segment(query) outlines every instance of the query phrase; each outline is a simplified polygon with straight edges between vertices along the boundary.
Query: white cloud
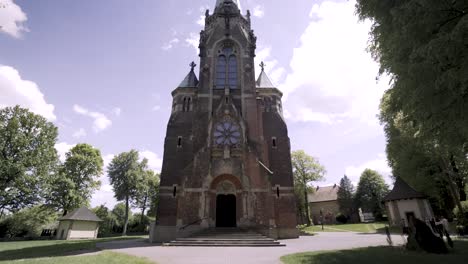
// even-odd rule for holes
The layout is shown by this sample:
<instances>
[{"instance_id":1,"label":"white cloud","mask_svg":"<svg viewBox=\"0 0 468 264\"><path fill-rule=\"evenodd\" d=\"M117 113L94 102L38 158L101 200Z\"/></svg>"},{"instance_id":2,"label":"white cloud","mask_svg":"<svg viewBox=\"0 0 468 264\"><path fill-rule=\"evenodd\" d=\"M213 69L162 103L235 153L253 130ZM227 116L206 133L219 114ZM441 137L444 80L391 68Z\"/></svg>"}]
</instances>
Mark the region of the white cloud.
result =
<instances>
[{"instance_id":1,"label":"white cloud","mask_svg":"<svg viewBox=\"0 0 468 264\"><path fill-rule=\"evenodd\" d=\"M376 171L380 173L384 178L387 184L392 184L392 181L390 177L392 171L388 164L385 154L381 153L376 159L370 160L362 163L362 164L354 166L349 166L345 168L345 173L351 180L353 182L357 183L362 173L365 169L371 169Z\"/></svg>"},{"instance_id":2,"label":"white cloud","mask_svg":"<svg viewBox=\"0 0 468 264\"><path fill-rule=\"evenodd\" d=\"M8 66L0 65L0 108L3 107L19 105L29 109L33 112L42 116L51 121L57 120L54 112L54 105L47 103L37 84L31 81L23 80L19 73L15 68Z\"/></svg>"},{"instance_id":3,"label":"white cloud","mask_svg":"<svg viewBox=\"0 0 468 264\"><path fill-rule=\"evenodd\" d=\"M195 50L198 55L199 49L198 49L200 37L199 34L192 32L191 32L187 38L185 40L187 46L192 46Z\"/></svg>"},{"instance_id":4,"label":"white cloud","mask_svg":"<svg viewBox=\"0 0 468 264\"><path fill-rule=\"evenodd\" d=\"M9 35L16 38L20 38L22 36L22 32L26 32L29 30L23 25L27 20L27 15L22 11L21 7L15 4L13 0L4 0L0 2L0 31Z\"/></svg>"},{"instance_id":5,"label":"white cloud","mask_svg":"<svg viewBox=\"0 0 468 264\"><path fill-rule=\"evenodd\" d=\"M265 14L264 7L263 5L258 5L254 7L253 12L253 16L255 17L262 18L264 15Z\"/></svg>"},{"instance_id":6,"label":"white cloud","mask_svg":"<svg viewBox=\"0 0 468 264\"><path fill-rule=\"evenodd\" d=\"M200 15L199 19L196 21L197 24L201 26L205 26L205 15Z\"/></svg>"},{"instance_id":7,"label":"white cloud","mask_svg":"<svg viewBox=\"0 0 468 264\"><path fill-rule=\"evenodd\" d=\"M159 111L161 108L161 106L157 105L155 105L152 109L152 111Z\"/></svg>"},{"instance_id":8,"label":"white cloud","mask_svg":"<svg viewBox=\"0 0 468 264\"><path fill-rule=\"evenodd\" d=\"M175 44L179 43L181 41L177 38L173 38L173 39L169 41L170 42L164 44L161 48L162 49L166 51L171 49L173 48Z\"/></svg>"},{"instance_id":9,"label":"white cloud","mask_svg":"<svg viewBox=\"0 0 468 264\"><path fill-rule=\"evenodd\" d=\"M74 132L72 136L73 136L73 137L78 139L79 138L85 137L87 134L85 129L84 128L80 128L80 129Z\"/></svg>"},{"instance_id":10,"label":"white cloud","mask_svg":"<svg viewBox=\"0 0 468 264\"><path fill-rule=\"evenodd\" d=\"M106 129L110 126L112 125L112 121L109 119L103 114L98 112L94 112L90 111L87 109L78 105L73 105L73 110L78 114L85 116L90 117L94 119L93 126L93 130L97 133L102 131Z\"/></svg>"},{"instance_id":11,"label":"white cloud","mask_svg":"<svg viewBox=\"0 0 468 264\"><path fill-rule=\"evenodd\" d=\"M65 154L72 148L77 144L69 144L65 142L61 142L56 144L55 145L55 149L56 149L59 156L60 161L64 162L66 158L66 156Z\"/></svg>"},{"instance_id":12,"label":"white cloud","mask_svg":"<svg viewBox=\"0 0 468 264\"><path fill-rule=\"evenodd\" d=\"M160 172L162 167L162 160L156 153L146 150L139 152L142 159L144 158L148 159L148 167L156 172Z\"/></svg>"},{"instance_id":13,"label":"white cloud","mask_svg":"<svg viewBox=\"0 0 468 264\"><path fill-rule=\"evenodd\" d=\"M326 1L319 4L315 4L310 13L311 21L302 36L300 46L294 49L290 66L292 70L280 86L285 94L285 107L289 112L291 121L302 122L315 121L328 124L333 124L348 120L352 120L378 127L378 121L376 117L381 96L388 87L388 78L384 77L377 83L375 79L378 72L378 65L366 51L369 30L371 25L368 21L360 23L355 15L355 1L337 2Z\"/></svg>"},{"instance_id":14,"label":"white cloud","mask_svg":"<svg viewBox=\"0 0 468 264\"><path fill-rule=\"evenodd\" d=\"M261 45L259 45L258 50L259 50L256 55L255 60L255 70L257 77L261 70L259 65L262 60L265 64L265 71L269 78L270 78L274 85L278 85L282 80L286 70L282 67L280 67L278 61L272 57L271 53L272 49L270 46L264 47Z\"/></svg>"},{"instance_id":15,"label":"white cloud","mask_svg":"<svg viewBox=\"0 0 468 264\"><path fill-rule=\"evenodd\" d=\"M115 116L119 117L120 116L122 111L121 108L116 107L112 109L112 112Z\"/></svg>"}]
</instances>

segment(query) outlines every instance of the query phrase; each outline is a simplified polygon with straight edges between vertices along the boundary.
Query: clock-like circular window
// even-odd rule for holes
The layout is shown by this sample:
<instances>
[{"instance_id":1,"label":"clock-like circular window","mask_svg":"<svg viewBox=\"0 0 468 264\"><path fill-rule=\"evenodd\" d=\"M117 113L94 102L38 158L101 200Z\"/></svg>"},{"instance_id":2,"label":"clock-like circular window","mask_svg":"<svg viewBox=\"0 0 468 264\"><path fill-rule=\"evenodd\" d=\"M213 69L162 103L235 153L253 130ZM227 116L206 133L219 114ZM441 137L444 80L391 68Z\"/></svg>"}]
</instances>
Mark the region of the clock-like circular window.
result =
<instances>
[{"instance_id":1,"label":"clock-like circular window","mask_svg":"<svg viewBox=\"0 0 468 264\"><path fill-rule=\"evenodd\" d=\"M214 136L214 141L216 145L226 146L230 146L239 144L241 135L239 126L230 121L223 121L221 122L216 124L213 136Z\"/></svg>"}]
</instances>

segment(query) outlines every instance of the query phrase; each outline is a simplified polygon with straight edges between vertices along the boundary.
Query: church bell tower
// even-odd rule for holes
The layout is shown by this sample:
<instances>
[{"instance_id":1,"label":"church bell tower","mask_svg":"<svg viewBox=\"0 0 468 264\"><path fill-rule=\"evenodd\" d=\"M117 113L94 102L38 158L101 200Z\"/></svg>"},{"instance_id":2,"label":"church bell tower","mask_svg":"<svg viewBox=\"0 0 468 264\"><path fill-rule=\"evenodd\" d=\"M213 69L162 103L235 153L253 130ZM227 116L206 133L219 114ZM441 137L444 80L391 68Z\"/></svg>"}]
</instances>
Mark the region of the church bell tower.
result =
<instances>
[{"instance_id":1,"label":"church bell tower","mask_svg":"<svg viewBox=\"0 0 468 264\"><path fill-rule=\"evenodd\" d=\"M256 37L251 27L250 12L242 16L237 0L217 0L213 14L206 10L205 27L200 33L199 54L199 80L196 75L194 61L190 65L190 72L173 92L172 112L167 126L156 223L152 227L150 237L152 241L165 242L180 237L185 237L208 228L227 227L254 230L273 238L292 238L298 236L289 138L282 111L282 93L271 82L265 72L263 62L261 72L256 80L254 61L256 46Z\"/></svg>"}]
</instances>

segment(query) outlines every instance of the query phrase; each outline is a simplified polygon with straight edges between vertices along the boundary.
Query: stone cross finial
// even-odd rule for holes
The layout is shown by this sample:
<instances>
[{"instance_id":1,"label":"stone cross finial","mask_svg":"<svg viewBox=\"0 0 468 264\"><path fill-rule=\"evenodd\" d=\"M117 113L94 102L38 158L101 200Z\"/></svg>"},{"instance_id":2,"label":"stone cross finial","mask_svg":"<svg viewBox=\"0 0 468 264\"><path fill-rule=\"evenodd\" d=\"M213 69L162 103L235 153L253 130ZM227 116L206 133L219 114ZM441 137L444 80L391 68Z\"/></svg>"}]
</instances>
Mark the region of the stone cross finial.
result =
<instances>
[{"instance_id":1,"label":"stone cross finial","mask_svg":"<svg viewBox=\"0 0 468 264\"><path fill-rule=\"evenodd\" d=\"M197 65L192 61L189 66L191 67L191 71L195 70L194 69Z\"/></svg>"},{"instance_id":2,"label":"stone cross finial","mask_svg":"<svg viewBox=\"0 0 468 264\"><path fill-rule=\"evenodd\" d=\"M262 61L260 65L258 66L260 66L262 71L264 71L264 69L266 65L263 61Z\"/></svg>"}]
</instances>

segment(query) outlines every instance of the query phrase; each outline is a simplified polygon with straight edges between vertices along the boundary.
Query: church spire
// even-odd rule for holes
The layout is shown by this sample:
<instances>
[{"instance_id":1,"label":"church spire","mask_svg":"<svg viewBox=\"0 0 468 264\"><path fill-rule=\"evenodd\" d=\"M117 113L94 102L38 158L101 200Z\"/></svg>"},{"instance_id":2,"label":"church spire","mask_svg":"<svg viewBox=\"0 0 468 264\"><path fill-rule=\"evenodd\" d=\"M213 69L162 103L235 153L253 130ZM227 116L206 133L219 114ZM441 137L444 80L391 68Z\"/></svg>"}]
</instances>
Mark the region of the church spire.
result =
<instances>
[{"instance_id":1,"label":"church spire","mask_svg":"<svg viewBox=\"0 0 468 264\"><path fill-rule=\"evenodd\" d=\"M192 61L189 65L191 68L190 72L187 75L178 87L181 88L197 87L199 82L194 71L194 69L197 65Z\"/></svg>"},{"instance_id":2,"label":"church spire","mask_svg":"<svg viewBox=\"0 0 468 264\"><path fill-rule=\"evenodd\" d=\"M215 9L216 8L218 8L216 7L223 5L226 1L226 3L231 2L233 2L239 9L240 7L240 5L239 0L217 0L216 3Z\"/></svg>"},{"instance_id":3,"label":"church spire","mask_svg":"<svg viewBox=\"0 0 468 264\"><path fill-rule=\"evenodd\" d=\"M241 8L240 5L239 0L218 0L216 1L215 12L219 12L220 11L225 13L228 12L239 12L240 8Z\"/></svg>"}]
</instances>

